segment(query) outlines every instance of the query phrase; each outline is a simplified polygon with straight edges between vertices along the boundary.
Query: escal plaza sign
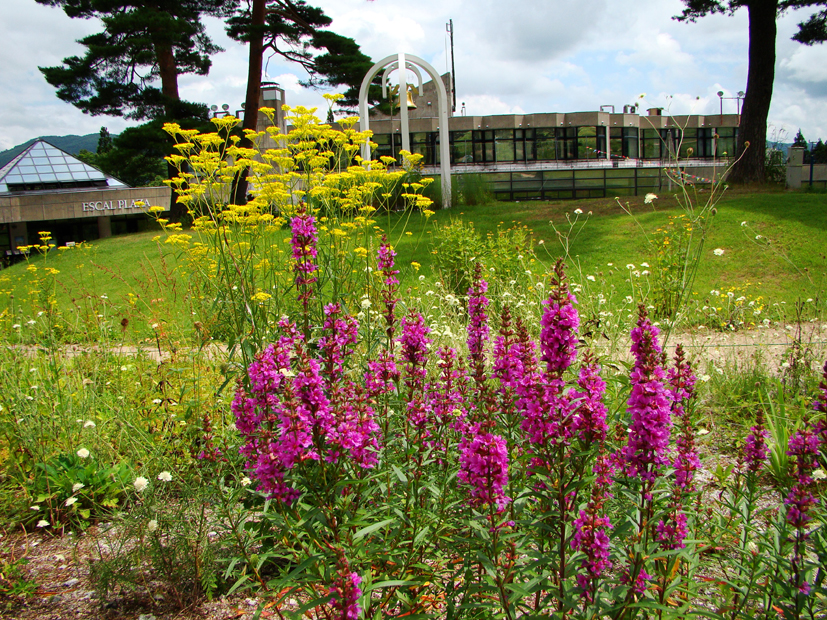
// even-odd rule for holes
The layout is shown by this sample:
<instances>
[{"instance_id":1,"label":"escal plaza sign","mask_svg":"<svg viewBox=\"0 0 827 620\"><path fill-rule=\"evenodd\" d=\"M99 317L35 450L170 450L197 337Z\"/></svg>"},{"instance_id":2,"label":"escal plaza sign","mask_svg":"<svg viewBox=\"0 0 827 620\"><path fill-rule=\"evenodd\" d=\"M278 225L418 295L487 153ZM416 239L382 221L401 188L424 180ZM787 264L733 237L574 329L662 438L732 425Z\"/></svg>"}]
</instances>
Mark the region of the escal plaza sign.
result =
<instances>
[{"instance_id":1,"label":"escal plaza sign","mask_svg":"<svg viewBox=\"0 0 827 620\"><path fill-rule=\"evenodd\" d=\"M126 199L94 201L86 202L82 202L82 211L87 212L127 210L139 210L143 211L149 208L152 203L148 198L137 198L132 200Z\"/></svg>"}]
</instances>

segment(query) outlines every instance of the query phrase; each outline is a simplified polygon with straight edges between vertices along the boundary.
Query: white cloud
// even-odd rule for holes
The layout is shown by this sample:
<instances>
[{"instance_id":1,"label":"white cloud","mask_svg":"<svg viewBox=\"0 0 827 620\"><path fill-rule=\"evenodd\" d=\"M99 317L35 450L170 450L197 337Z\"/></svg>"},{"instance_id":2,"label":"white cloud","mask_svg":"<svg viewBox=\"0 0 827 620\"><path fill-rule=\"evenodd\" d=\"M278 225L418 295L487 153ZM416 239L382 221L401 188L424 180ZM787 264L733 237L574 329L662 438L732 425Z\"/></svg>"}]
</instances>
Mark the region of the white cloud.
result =
<instances>
[{"instance_id":1,"label":"white cloud","mask_svg":"<svg viewBox=\"0 0 827 620\"><path fill-rule=\"evenodd\" d=\"M734 16L708 16L690 24L672 20L684 7L682 0L637 0L633 3L610 0L581 0L575 3L553 3L541 0L504 3L491 0L309 0L310 5L319 6L334 20L330 29L355 39L374 61L402 50L422 57L442 73L449 67L445 26L450 18L454 21L458 102L465 101L469 114L594 110L604 104L622 105L634 102L639 92L648 92L647 103L680 114L691 112L713 114L719 111L718 89L729 95L746 88L748 31L746 10L738 10ZM83 52L75 40L98 29L95 20L71 20L60 10L39 5L29 0L4 0L4 18L0 25L0 64L4 68L0 79L0 149L42 134L93 133L103 125L115 133L128 124L120 118L84 116L70 105L59 101L36 67L58 64L64 57ZM800 126L808 138L827 137L827 47L804 47L789 39L808 11L786 13L778 22L778 69L770 121L795 133ZM209 77L182 76L181 93L185 98L238 109L245 96L247 48L228 39L219 20L207 20L208 32L226 51L215 56ZM308 77L301 68L274 56L267 62L267 75L287 90L287 104L327 109L319 92L298 85ZM725 111L735 111L735 101L724 100Z\"/></svg>"}]
</instances>

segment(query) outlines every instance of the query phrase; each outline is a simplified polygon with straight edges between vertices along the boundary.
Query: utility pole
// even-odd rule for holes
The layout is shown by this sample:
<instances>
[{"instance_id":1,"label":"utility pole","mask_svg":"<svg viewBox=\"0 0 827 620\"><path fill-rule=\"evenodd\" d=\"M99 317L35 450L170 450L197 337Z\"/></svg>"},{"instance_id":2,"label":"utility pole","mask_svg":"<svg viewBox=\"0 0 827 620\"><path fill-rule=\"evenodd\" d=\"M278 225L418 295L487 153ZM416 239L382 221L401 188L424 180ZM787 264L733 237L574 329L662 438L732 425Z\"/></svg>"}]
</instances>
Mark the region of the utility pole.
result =
<instances>
[{"instance_id":1,"label":"utility pole","mask_svg":"<svg viewBox=\"0 0 827 620\"><path fill-rule=\"evenodd\" d=\"M452 98L452 113L456 113L456 85L455 74L454 51L454 37L453 20L449 18L449 23L445 26L450 36L451 66L451 76Z\"/></svg>"}]
</instances>

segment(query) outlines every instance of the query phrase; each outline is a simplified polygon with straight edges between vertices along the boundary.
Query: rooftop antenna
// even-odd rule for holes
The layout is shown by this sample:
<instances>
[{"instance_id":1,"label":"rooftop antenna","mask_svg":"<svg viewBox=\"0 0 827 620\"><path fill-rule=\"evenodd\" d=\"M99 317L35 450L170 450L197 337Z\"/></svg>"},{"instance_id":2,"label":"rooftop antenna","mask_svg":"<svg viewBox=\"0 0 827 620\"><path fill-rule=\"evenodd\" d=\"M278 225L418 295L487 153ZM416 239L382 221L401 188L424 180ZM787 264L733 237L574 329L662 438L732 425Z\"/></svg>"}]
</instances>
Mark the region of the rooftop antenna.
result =
<instances>
[{"instance_id":1,"label":"rooftop antenna","mask_svg":"<svg viewBox=\"0 0 827 620\"><path fill-rule=\"evenodd\" d=\"M446 29L449 34L450 38L451 74L452 107L452 112L456 112L456 87L455 74L454 51L454 41L453 37L454 33L453 24L453 20L449 18L449 22L446 26Z\"/></svg>"}]
</instances>

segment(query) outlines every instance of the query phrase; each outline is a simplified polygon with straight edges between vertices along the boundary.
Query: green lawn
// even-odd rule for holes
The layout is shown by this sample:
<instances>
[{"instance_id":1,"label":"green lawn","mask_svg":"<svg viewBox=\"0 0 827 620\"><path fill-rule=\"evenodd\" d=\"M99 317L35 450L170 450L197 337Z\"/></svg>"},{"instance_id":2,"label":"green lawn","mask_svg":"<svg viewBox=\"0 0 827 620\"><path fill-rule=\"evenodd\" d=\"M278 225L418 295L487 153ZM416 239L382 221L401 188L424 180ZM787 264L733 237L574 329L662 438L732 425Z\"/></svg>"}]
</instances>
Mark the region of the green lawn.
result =
<instances>
[{"instance_id":1,"label":"green lawn","mask_svg":"<svg viewBox=\"0 0 827 620\"><path fill-rule=\"evenodd\" d=\"M624 295L632 292L630 279L645 289L647 275L636 277L626 266L631 263L639 273L654 260L652 249L646 239L670 217L683 212L674 196L663 195L652 205L645 205L643 197L633 197L623 203L631 216L613 199L547 202L492 203L437 212L433 217L390 215L377 217L377 224L387 232L398 253L397 261L402 270L403 288L413 284L418 274L437 279L433 247L441 238L442 228L457 219L472 223L480 238L514 226L527 226L532 232L538 261L533 273L546 272L568 244L569 272L574 280L595 290L610 287ZM827 276L827 194L784 191L728 191L716 205L717 213L712 218L694 286L695 298L704 303L712 289L762 298L768 308L791 307L798 300L813 299L820 316ZM0 272L0 311L6 324L28 320L42 307L44 291L53 290L59 309L80 309L88 317L118 319L141 316L128 330L131 337L151 338L150 321L191 322L185 281L178 262L179 249L153 240L157 233L142 233L97 241L69 251L51 251L47 257L33 256L29 265L22 263ZM409 267L414 260L422 265L419 273ZM60 273L49 275L44 268L54 268ZM40 278L40 286L32 286L33 278Z\"/></svg>"}]
</instances>

